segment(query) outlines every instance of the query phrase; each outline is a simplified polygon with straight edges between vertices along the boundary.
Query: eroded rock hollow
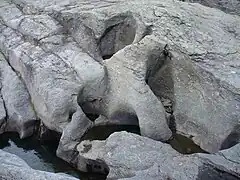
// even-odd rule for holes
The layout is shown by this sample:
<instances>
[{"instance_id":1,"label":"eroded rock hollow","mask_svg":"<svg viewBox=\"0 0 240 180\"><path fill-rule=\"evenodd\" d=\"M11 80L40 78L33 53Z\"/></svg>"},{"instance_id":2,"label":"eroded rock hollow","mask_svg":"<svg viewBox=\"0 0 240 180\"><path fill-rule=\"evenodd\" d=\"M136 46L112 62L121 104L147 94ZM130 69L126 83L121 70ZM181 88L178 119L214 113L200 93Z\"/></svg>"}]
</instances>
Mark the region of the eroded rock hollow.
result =
<instances>
[{"instance_id":1,"label":"eroded rock hollow","mask_svg":"<svg viewBox=\"0 0 240 180\"><path fill-rule=\"evenodd\" d=\"M56 138L48 132L53 132L61 136L57 150L57 156L68 162L81 171L105 174L110 179L130 178L135 179L190 179L208 179L220 175L224 178L235 179L240 178L239 165L240 115L240 17L233 10L228 14L217 9L211 8L195 3L176 1L136 0L132 1L122 0L107 1L95 0L55 0L51 1L45 0L1 0L0 5L0 76L1 80L0 103L0 133L9 132L18 132L21 139L39 133L41 139L46 140ZM190 138L206 152L218 154L184 156L178 153L167 144L177 133ZM90 141L86 139L94 128L124 127L128 126L139 128L139 135L123 132L115 133L103 141ZM9 171L0 171L0 176ZM176 169L176 173L171 173L170 169ZM190 175L185 172L183 168L189 170ZM205 176L209 173L214 175L210 177Z\"/></svg>"}]
</instances>

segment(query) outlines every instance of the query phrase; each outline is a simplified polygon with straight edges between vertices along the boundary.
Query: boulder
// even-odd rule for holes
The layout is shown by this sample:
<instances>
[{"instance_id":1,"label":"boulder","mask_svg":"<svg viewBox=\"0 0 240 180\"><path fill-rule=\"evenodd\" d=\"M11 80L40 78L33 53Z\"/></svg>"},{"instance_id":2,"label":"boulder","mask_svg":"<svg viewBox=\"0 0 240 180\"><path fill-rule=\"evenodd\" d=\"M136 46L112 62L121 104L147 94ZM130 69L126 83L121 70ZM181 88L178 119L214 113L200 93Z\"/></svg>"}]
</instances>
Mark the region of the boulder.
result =
<instances>
[{"instance_id":1,"label":"boulder","mask_svg":"<svg viewBox=\"0 0 240 180\"><path fill-rule=\"evenodd\" d=\"M108 70L109 86L107 97L103 99L108 109L108 117L111 117L116 111L121 111L136 115L138 119L140 129L142 135L158 140L165 141L171 137L171 132L167 125L166 119L165 110L161 102L154 94L147 84L147 79L155 74L169 58L164 55L163 52L165 44L162 44L147 36L138 43L128 46L122 50L118 51L111 59L104 61Z\"/></svg>"},{"instance_id":2,"label":"boulder","mask_svg":"<svg viewBox=\"0 0 240 180\"><path fill-rule=\"evenodd\" d=\"M219 150L228 148L240 142L239 123L240 113L239 115L238 108L240 107L239 94L234 92L232 89L226 89L226 86L213 77L211 73L206 71L200 66L198 64L192 63L188 56L181 53L173 52L171 60L153 77L149 80L149 84L155 94L159 97L163 97L170 100L172 104L174 118L173 119L173 127L170 129L176 129L178 133L182 134L191 138L203 149L209 152L215 152Z\"/></svg>"},{"instance_id":3,"label":"boulder","mask_svg":"<svg viewBox=\"0 0 240 180\"><path fill-rule=\"evenodd\" d=\"M80 155L87 159L97 160L96 159L105 161L110 170L107 179L165 179L163 180L172 179L188 179L190 180L219 179L223 180L228 179L236 180L240 178L239 168L240 170L239 159L239 144L228 150L221 151L216 154L203 154L183 155L174 150L170 145L155 141L151 139L137 135L125 132L118 132L113 134L105 141L84 141L79 144L77 148L80 153Z\"/></svg>"},{"instance_id":4,"label":"boulder","mask_svg":"<svg viewBox=\"0 0 240 180\"><path fill-rule=\"evenodd\" d=\"M6 23L7 19L3 19L1 38L1 50L8 59L9 63L16 72L18 72L25 83L28 90L31 96L33 104L38 116L49 129L59 132L62 132L66 125L71 121L71 117L76 111L79 106L77 102L78 95L81 93L87 93L91 96L96 96L96 94L100 94L101 89L104 84L103 80L105 76L104 69L101 65L85 53L71 40L65 44L56 44L55 41L57 37L61 37L63 35L62 26L52 18L46 15L38 16L39 15L29 16L25 16L24 14L20 14L19 16L25 19L18 23L18 29L15 29ZM93 86L100 87L95 89L94 90ZM48 48L53 45L54 49ZM90 77L88 72L92 72ZM6 10L8 6L4 6ZM7 37L10 33L11 37ZM30 26L27 28L27 23ZM9 8L8 10L14 10Z\"/></svg>"},{"instance_id":5,"label":"boulder","mask_svg":"<svg viewBox=\"0 0 240 180\"><path fill-rule=\"evenodd\" d=\"M36 112L37 116L41 119L41 123L49 129L63 134L60 144L59 149L62 148L61 144L71 144L76 138L71 139L72 133L76 133L72 124L82 128L81 125L85 123L91 124L91 121L84 114L79 106L78 102L84 101L86 97L92 99L101 95L105 89L105 71L104 67L85 52L70 38L65 34L63 26L59 24L56 20L47 15L26 15L21 11L16 11L20 6L3 1L1 7L3 8L2 15L3 20L1 24L0 44L0 48L12 68L22 78L31 97L32 103ZM15 24L10 23L9 17L4 15L10 11L18 12L18 15L11 18ZM72 116L78 118L78 114L83 114L80 119L72 120ZM70 141L65 143L65 139ZM77 140L81 139L80 135ZM21 21L17 21L20 17ZM64 147L61 151L65 151ZM63 155L61 158L65 159Z\"/></svg>"},{"instance_id":6,"label":"boulder","mask_svg":"<svg viewBox=\"0 0 240 180\"><path fill-rule=\"evenodd\" d=\"M219 9L225 12L226 13L232 14L235 15L240 15L240 4L239 0L230 0L232 1L224 0L186 0L186 2L199 3L205 6L209 6L210 7Z\"/></svg>"},{"instance_id":7,"label":"boulder","mask_svg":"<svg viewBox=\"0 0 240 180\"><path fill-rule=\"evenodd\" d=\"M37 120L33 106L31 102L31 99L27 90L24 83L22 81L9 65L6 60L2 54L0 54L0 63L1 83L2 85L1 92L7 116L7 118L3 126L4 126L4 131L7 132L18 132L21 139L32 135L34 131L35 127L36 120Z\"/></svg>"},{"instance_id":8,"label":"boulder","mask_svg":"<svg viewBox=\"0 0 240 180\"><path fill-rule=\"evenodd\" d=\"M28 180L71 180L77 180L77 178L72 177L69 175L61 173L61 174L47 172L35 170L29 167L26 162L17 156L6 152L1 150L0 151L0 179L5 180L17 180L21 179Z\"/></svg>"}]
</instances>

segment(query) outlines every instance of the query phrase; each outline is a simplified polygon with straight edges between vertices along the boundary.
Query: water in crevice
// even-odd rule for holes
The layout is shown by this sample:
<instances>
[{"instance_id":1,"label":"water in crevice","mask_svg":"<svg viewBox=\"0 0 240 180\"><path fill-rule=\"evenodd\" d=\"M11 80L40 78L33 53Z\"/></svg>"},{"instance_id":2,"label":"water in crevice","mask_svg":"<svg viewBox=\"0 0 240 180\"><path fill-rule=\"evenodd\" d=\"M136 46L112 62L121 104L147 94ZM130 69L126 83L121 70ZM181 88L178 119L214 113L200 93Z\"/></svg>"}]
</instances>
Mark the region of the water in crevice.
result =
<instances>
[{"instance_id":1,"label":"water in crevice","mask_svg":"<svg viewBox=\"0 0 240 180\"><path fill-rule=\"evenodd\" d=\"M192 139L184 136L180 134L176 134L176 132L173 136L173 138L167 142L172 146L173 150L174 149L180 153L182 154L186 154L201 153L208 153L202 149L197 145L194 143Z\"/></svg>"},{"instance_id":2,"label":"water in crevice","mask_svg":"<svg viewBox=\"0 0 240 180\"><path fill-rule=\"evenodd\" d=\"M140 130L139 126L135 125L103 125L101 126L97 126L92 128L84 135L83 139L86 140L104 140L108 138L112 133L121 131L125 131L137 134L141 135L140 134Z\"/></svg>"},{"instance_id":3,"label":"water in crevice","mask_svg":"<svg viewBox=\"0 0 240 180\"><path fill-rule=\"evenodd\" d=\"M172 113L169 117L168 122L169 127L172 132L173 136L172 137L168 142L172 147L174 149L180 153L183 154L204 153L206 153L207 152L202 149L196 144L194 142L192 139L177 133L177 130L175 117ZM166 110L167 111L166 107L167 109L168 107L171 113L173 112L172 107L171 105L167 106L164 106Z\"/></svg>"},{"instance_id":4,"label":"water in crevice","mask_svg":"<svg viewBox=\"0 0 240 180\"><path fill-rule=\"evenodd\" d=\"M15 154L24 160L31 168L44 171L59 173L65 173L74 176L83 180L101 180L105 179L105 177L91 173L86 173L80 172L75 169L67 163L59 158L55 155L57 144L52 143L45 145L41 144L34 136L21 140L16 133L5 133L0 136L0 149L10 153ZM140 130L139 126L133 125L107 125L105 126L98 126L94 127L85 135L83 139L94 140L102 140L106 139L113 133L119 131L126 131L140 135ZM183 154L202 153L206 153L190 139L178 134L175 134L172 140L168 142L174 149Z\"/></svg>"},{"instance_id":5,"label":"water in crevice","mask_svg":"<svg viewBox=\"0 0 240 180\"><path fill-rule=\"evenodd\" d=\"M18 156L22 159L32 168L38 170L57 173L65 173L73 176L82 180L99 180L106 179L102 177L102 176L94 174L80 172L75 169L70 165L66 162L62 160L55 155L57 144L52 143L50 144L44 145L39 142L36 138L37 137L31 137L24 139L20 139L16 133L5 133L1 135L0 136L0 149Z\"/></svg>"},{"instance_id":6,"label":"water in crevice","mask_svg":"<svg viewBox=\"0 0 240 180\"><path fill-rule=\"evenodd\" d=\"M103 126L98 126L94 127L91 129L84 135L83 140L104 140L108 138L112 133L120 131L125 131L133 133L140 135L140 130L139 126L133 125L107 125ZM206 152L193 142L192 139L176 133L173 133L173 138L167 142L172 146L173 150L174 149L180 153L183 154L203 153L207 153Z\"/></svg>"}]
</instances>

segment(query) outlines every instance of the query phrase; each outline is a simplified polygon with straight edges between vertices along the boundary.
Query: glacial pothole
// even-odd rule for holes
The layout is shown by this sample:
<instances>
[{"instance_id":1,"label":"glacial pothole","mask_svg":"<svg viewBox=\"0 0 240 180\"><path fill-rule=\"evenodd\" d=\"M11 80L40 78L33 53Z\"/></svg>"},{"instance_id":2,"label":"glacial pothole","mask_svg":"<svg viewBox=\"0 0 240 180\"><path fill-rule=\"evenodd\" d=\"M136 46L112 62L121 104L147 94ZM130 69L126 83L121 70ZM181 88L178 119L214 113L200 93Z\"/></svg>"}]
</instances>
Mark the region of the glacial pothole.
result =
<instances>
[{"instance_id":1,"label":"glacial pothole","mask_svg":"<svg viewBox=\"0 0 240 180\"><path fill-rule=\"evenodd\" d=\"M103 60L106 60L111 58L114 54L110 54L108 55L104 55L102 56Z\"/></svg>"},{"instance_id":2,"label":"glacial pothole","mask_svg":"<svg viewBox=\"0 0 240 180\"><path fill-rule=\"evenodd\" d=\"M106 21L106 26L108 26L102 36L99 40L99 46L98 44L101 54L101 55L104 60L107 59L111 58L116 52L122 49L128 45L132 44L134 40L136 35L137 23L135 19L130 15L120 15L115 17L114 17Z\"/></svg>"},{"instance_id":3,"label":"glacial pothole","mask_svg":"<svg viewBox=\"0 0 240 180\"><path fill-rule=\"evenodd\" d=\"M79 104L81 108L85 114L90 120L94 122L99 116L100 114L100 103L98 99L95 99L91 101L79 102Z\"/></svg>"}]
</instances>

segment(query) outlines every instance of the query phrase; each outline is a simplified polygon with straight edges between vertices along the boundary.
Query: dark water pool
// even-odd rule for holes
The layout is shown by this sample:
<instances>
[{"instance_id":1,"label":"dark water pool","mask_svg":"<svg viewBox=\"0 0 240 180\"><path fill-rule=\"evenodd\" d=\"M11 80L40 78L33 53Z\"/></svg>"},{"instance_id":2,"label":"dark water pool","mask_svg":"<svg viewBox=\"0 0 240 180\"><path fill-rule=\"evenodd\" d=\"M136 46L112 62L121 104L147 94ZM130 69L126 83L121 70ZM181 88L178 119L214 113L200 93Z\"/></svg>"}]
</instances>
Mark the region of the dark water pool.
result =
<instances>
[{"instance_id":1,"label":"dark water pool","mask_svg":"<svg viewBox=\"0 0 240 180\"><path fill-rule=\"evenodd\" d=\"M77 178L81 178L81 180L99 180L106 179L101 176L97 176L94 174L92 174L80 172L75 169L67 163L59 158L55 155L57 144L52 143L52 144L43 145L34 137L27 138L23 140L19 139L18 135L14 133L5 133L1 135L0 136L0 149L10 153L15 154L24 160L33 169L45 171L59 173L65 173L73 176Z\"/></svg>"},{"instance_id":2,"label":"dark water pool","mask_svg":"<svg viewBox=\"0 0 240 180\"><path fill-rule=\"evenodd\" d=\"M139 126L131 125L109 125L107 126L100 126L94 127L91 129L89 131L84 137L83 139L94 140L104 140L108 138L113 132L121 131L125 131L133 133L138 134L140 135L140 131ZM182 154L204 153L207 153L203 150L191 140L191 139L179 134L175 133L174 132L173 138L168 142L172 147L174 149Z\"/></svg>"},{"instance_id":3,"label":"dark water pool","mask_svg":"<svg viewBox=\"0 0 240 180\"><path fill-rule=\"evenodd\" d=\"M207 152L202 149L191 140L193 139L191 139L179 134L174 134L173 137L173 139L169 141L169 143L174 149L182 154L186 154L201 153L205 153Z\"/></svg>"},{"instance_id":4,"label":"dark water pool","mask_svg":"<svg viewBox=\"0 0 240 180\"><path fill-rule=\"evenodd\" d=\"M140 130L139 126L133 125L106 125L104 126L98 126L94 127L87 132L88 133L84 135L83 139L86 140L104 140L108 138L112 133L121 131L125 131L137 134L141 135L140 134Z\"/></svg>"},{"instance_id":5,"label":"dark water pool","mask_svg":"<svg viewBox=\"0 0 240 180\"><path fill-rule=\"evenodd\" d=\"M74 176L83 180L102 180L107 178L94 174L80 172L75 169L67 163L59 158L55 155L57 144L55 143L49 143L44 145L39 142L35 136L23 140L19 139L18 135L14 133L5 133L0 136L0 148L10 153L15 154L27 162L28 165L34 169L51 172L59 173L59 172L68 174ZM103 140L107 138L111 133L118 131L126 131L138 134L140 134L140 130L138 126L121 126L100 126L92 128L84 137L84 139L95 140L93 139ZM174 149L183 154L201 153L205 152L190 139L178 134L175 134L173 139L169 143Z\"/></svg>"}]
</instances>

